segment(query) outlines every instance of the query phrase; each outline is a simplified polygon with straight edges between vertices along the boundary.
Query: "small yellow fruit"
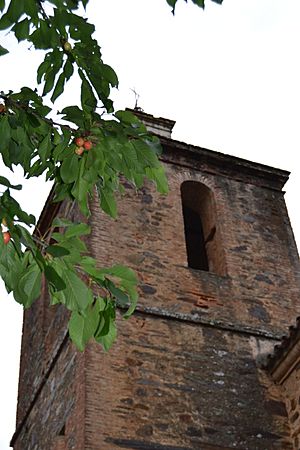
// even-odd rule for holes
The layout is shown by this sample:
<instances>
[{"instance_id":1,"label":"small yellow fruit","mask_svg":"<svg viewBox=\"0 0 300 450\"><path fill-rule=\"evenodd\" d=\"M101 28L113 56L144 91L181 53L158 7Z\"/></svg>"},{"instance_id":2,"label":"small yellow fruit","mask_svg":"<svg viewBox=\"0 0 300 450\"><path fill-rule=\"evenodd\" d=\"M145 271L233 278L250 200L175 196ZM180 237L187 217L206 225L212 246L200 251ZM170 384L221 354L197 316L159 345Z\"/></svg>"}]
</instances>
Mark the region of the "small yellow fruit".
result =
<instances>
[{"instance_id":1,"label":"small yellow fruit","mask_svg":"<svg viewBox=\"0 0 300 450\"><path fill-rule=\"evenodd\" d=\"M5 216L2 220L2 224L6 227L7 227L7 222Z\"/></svg>"},{"instance_id":2,"label":"small yellow fruit","mask_svg":"<svg viewBox=\"0 0 300 450\"><path fill-rule=\"evenodd\" d=\"M65 52L69 53L72 49L72 46L71 45L68 41L64 43L63 47Z\"/></svg>"}]
</instances>

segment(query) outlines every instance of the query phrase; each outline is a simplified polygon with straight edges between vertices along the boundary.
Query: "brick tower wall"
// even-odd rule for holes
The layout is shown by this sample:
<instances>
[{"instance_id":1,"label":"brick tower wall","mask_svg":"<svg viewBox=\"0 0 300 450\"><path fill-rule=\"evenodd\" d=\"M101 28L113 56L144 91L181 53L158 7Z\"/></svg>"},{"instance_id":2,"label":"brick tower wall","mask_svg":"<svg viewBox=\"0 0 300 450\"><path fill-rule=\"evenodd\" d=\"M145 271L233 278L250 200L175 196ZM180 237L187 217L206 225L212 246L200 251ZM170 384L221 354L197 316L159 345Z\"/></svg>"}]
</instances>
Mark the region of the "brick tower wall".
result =
<instances>
[{"instance_id":1,"label":"brick tower wall","mask_svg":"<svg viewBox=\"0 0 300 450\"><path fill-rule=\"evenodd\" d=\"M39 314L46 314L41 304L26 314L22 352L21 379L20 394L17 432L14 449L67 449L110 450L122 448L152 450L231 449L292 449L286 409L278 390L263 371L257 368L256 356L271 350L299 309L297 294L299 290L299 268L298 257L281 189L288 174L165 139L164 163L169 177L170 192L168 196L160 196L148 182L138 194L129 185L125 196L119 201L119 218L114 221L100 212L97 201L91 204L92 233L88 243L94 257L103 265L121 262L137 270L140 282L140 298L137 314L126 322L119 318L119 338L113 349L107 355L95 344L90 344L84 354L78 354L64 336L65 315L57 309L49 327L51 338L45 340L36 322ZM218 273L189 269L187 265L180 188L184 181L198 181L207 186L213 194L214 219L216 228L212 251L221 262ZM31 359L44 360L47 353L45 365L33 376ZM35 375L36 380L26 385L26 377L32 380Z\"/></svg>"}]
</instances>

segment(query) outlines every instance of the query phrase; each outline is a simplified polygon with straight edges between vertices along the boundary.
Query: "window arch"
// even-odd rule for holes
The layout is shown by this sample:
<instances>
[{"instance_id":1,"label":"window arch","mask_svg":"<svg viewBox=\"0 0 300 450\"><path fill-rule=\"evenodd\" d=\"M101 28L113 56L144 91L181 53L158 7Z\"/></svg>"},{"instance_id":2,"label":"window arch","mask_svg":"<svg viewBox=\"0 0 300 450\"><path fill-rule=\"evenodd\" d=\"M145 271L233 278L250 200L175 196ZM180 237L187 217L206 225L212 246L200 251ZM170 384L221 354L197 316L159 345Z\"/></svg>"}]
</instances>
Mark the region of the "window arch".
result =
<instances>
[{"instance_id":1,"label":"window arch","mask_svg":"<svg viewBox=\"0 0 300 450\"><path fill-rule=\"evenodd\" d=\"M223 252L217 223L215 203L212 191L202 183L193 181L184 181L181 186L181 195L185 237L188 267L199 270L209 271L223 275L225 274L225 266Z\"/></svg>"}]
</instances>

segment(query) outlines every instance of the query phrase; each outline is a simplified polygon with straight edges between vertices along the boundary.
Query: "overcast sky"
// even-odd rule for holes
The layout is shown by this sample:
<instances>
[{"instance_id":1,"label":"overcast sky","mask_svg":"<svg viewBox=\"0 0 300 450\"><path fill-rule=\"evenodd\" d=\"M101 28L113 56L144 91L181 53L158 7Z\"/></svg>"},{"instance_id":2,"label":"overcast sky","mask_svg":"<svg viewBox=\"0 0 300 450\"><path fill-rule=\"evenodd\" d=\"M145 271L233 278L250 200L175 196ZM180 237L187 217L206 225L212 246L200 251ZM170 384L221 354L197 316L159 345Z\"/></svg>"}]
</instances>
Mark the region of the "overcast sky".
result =
<instances>
[{"instance_id":1,"label":"overcast sky","mask_svg":"<svg viewBox=\"0 0 300 450\"><path fill-rule=\"evenodd\" d=\"M139 106L151 114L177 120L172 137L182 141L292 171L292 176L286 186L286 196L289 212L296 237L300 243L300 220L298 212L298 200L300 189L298 156L300 145L299 125L300 115L300 0L224 0L222 7L208 1L205 12L191 4L180 1L174 18L165 0L90 0L87 14L96 25L98 39L102 48L104 61L113 66L119 75L120 87L114 94L117 108L134 107L134 96L131 89L135 89L140 95ZM8 450L9 439L14 432L22 310L2 289L0 293L0 356L1 360L0 383L0 450ZM35 69L43 57L41 52L26 51L26 46L19 45L1 32L1 44L12 48L12 54L1 57L0 90L18 89L24 85L35 87ZM49 187L45 183L34 180L25 186L19 198L26 210L38 215L45 201ZM75 81L66 91L64 104L73 104L77 97L78 85ZM57 109L61 108L62 103L58 102ZM16 181L17 175L10 179Z\"/></svg>"}]
</instances>

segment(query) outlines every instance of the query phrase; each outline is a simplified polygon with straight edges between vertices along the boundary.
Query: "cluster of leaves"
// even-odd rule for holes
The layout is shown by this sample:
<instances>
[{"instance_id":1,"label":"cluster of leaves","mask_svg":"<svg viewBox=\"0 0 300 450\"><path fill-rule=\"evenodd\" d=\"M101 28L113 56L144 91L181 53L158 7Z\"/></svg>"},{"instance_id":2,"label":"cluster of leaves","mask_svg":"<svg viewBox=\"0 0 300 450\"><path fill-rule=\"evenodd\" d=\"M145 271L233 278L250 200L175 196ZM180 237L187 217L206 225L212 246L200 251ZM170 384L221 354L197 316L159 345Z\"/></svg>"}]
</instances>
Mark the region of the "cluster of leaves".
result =
<instances>
[{"instance_id":1,"label":"cluster of leaves","mask_svg":"<svg viewBox=\"0 0 300 450\"><path fill-rule=\"evenodd\" d=\"M158 159L161 150L159 140L149 133L135 115L128 111L115 111L110 96L111 89L118 86L118 79L114 70L103 62L99 45L93 37L95 27L77 12L87 6L89 0L0 0L0 30L9 30L19 41L27 41L31 47L45 51L45 56L37 71L37 88L24 87L18 92L0 92L0 151L4 164L13 171L14 167L19 165L23 168L25 177L30 178L46 174L46 178L55 182L55 201L59 202L68 199L76 201L81 211L87 218L90 214L89 200L96 192L102 209L115 219L117 212L115 194L123 189L121 179L126 179L138 189L146 178L155 181L158 191L167 193L167 180ZM135 274L128 268L119 265L109 268L98 268L95 260L87 255L88 250L81 237L91 232L86 223L74 223L62 218L53 220L52 229L59 227L61 232L52 233L50 245L49 234L40 237L38 228L32 236L27 227L35 225L35 218L25 213L11 194L12 189L21 189L20 185L14 186L4 177L0 177L0 183L4 189L0 197L0 219L10 235L7 240L0 239L0 274L4 281L8 292L13 292L15 300L27 308L40 296L43 275L47 282L51 305L62 304L71 311L69 335L79 349L83 350L89 339L93 338L108 350L116 336L115 318L117 306L128 309L123 317L127 318L133 313L137 299L137 280ZM56 122L50 117L54 106L49 107L45 102L49 97L52 105L64 91L65 85L76 72L80 80L80 105L67 106L60 113L60 121ZM86 151L76 149L77 139L90 142ZM0 57L9 51L0 45ZM177 0L166 0L174 9ZM205 2L192 0L198 5L203 7Z\"/></svg>"},{"instance_id":2,"label":"cluster of leaves","mask_svg":"<svg viewBox=\"0 0 300 450\"><path fill-rule=\"evenodd\" d=\"M48 284L51 305L62 304L72 312L69 324L69 332L73 341L79 349L83 350L89 339L93 338L106 349L110 347L116 336L115 317L116 305L125 310L124 318L128 318L134 311L137 299L137 292L136 288L137 280L133 271L126 267L119 265L103 269L97 268L95 260L86 255L87 251L86 245L80 237L91 232L88 225L84 223L75 224L67 220L56 218L52 225L64 229L63 233L52 233L52 244L41 243L38 247L26 228L18 224L11 224L10 229L12 240L6 244L0 238L0 274L5 283L8 292L12 292L16 301L28 308L41 295L42 277L43 272ZM17 214L23 215L15 201L6 192L1 198L1 211L2 205L6 205L11 212L13 206ZM28 216L27 223L32 222L32 217Z\"/></svg>"}]
</instances>

